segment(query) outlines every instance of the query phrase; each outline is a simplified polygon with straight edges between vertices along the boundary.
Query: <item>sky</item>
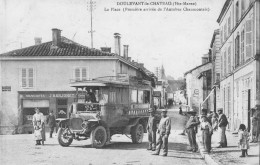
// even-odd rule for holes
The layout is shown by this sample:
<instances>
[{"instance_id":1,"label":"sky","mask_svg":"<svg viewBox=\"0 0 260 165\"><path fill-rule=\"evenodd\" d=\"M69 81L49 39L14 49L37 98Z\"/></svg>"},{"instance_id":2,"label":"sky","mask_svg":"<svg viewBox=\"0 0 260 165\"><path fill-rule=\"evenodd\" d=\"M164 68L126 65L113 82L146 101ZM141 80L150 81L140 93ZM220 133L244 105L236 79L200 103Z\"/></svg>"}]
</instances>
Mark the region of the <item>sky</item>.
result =
<instances>
[{"instance_id":1,"label":"sky","mask_svg":"<svg viewBox=\"0 0 260 165\"><path fill-rule=\"evenodd\" d=\"M171 0L167 1L159 0L94 0L93 20L94 40L93 38L94 48L99 49L104 46L111 47L114 53L114 40L113 33L121 33L121 45L123 50L123 45L129 45L129 55L134 60L144 64L147 69L153 72L155 67L163 65L165 69L166 75L170 75L176 78L182 77L185 72L201 64L201 57L208 52L213 34L214 30L218 28L218 24L216 21L224 4L225 0ZM52 37L51 28L57 28L62 30L61 35L76 42L86 46L91 47L90 27L90 15L89 4L90 0L0 0L0 53L34 45L34 37L42 37L42 42L46 42L51 41ZM209 8L209 11L183 11L184 7L193 8ZM139 9L154 9L157 11L123 11L124 8ZM182 11L164 11L165 7L170 8L180 8ZM196 4L196 6L190 5L176 5L177 1L179 3L187 2ZM127 2L142 2L146 5L136 4L124 4ZM170 4L158 4L161 2L167 2ZM121 11L112 11L112 7ZM163 11L158 11L159 7Z\"/></svg>"}]
</instances>

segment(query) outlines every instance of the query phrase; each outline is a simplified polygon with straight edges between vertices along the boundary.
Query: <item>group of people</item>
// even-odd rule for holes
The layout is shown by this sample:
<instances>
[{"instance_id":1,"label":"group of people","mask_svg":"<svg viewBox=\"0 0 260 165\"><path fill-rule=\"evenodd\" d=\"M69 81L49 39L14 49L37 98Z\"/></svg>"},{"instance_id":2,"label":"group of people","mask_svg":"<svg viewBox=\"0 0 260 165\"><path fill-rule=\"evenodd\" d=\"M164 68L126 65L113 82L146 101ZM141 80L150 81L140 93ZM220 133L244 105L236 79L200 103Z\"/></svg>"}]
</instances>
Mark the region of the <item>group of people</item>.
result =
<instances>
[{"instance_id":1,"label":"group of people","mask_svg":"<svg viewBox=\"0 0 260 165\"><path fill-rule=\"evenodd\" d=\"M35 108L35 114L33 116L33 121L32 119L34 131L34 136L36 143L36 145L44 145L44 141L46 141L45 128L45 119L43 113L40 112L39 108ZM49 126L50 130L50 136L48 137L52 138L52 135L56 126L55 116L54 115L52 110L49 114L46 121Z\"/></svg>"},{"instance_id":2,"label":"group of people","mask_svg":"<svg viewBox=\"0 0 260 165\"><path fill-rule=\"evenodd\" d=\"M211 149L212 149L211 144L211 140L213 132L218 130L219 134L219 145L217 148L227 147L227 141L225 131L226 131L226 127L228 123L227 117L223 113L223 109L221 108L219 109L218 110L218 114L214 112L208 115L207 110L208 109L202 109L202 113L200 117L197 117L195 111L193 111L187 112L191 115L186 125L186 131L188 135L188 141L189 139L190 148L187 150L195 152L199 149L198 148L196 141L196 132L197 134L199 127L198 129L199 125L201 130L202 136L202 140L205 151L206 152L210 153Z\"/></svg>"},{"instance_id":3,"label":"group of people","mask_svg":"<svg viewBox=\"0 0 260 165\"><path fill-rule=\"evenodd\" d=\"M147 150L151 150L156 152L152 154L155 155L159 155L160 153L161 147L163 151L163 155L161 156L167 156L168 152L168 138L170 134L171 128L171 121L169 117L167 115L167 109L163 109L161 114L161 118L159 122L157 115L156 117L155 115L156 107L149 109L150 116L149 117L147 126L148 138L149 145ZM157 135L159 137L156 139ZM158 124L158 128L157 126Z\"/></svg>"},{"instance_id":4,"label":"group of people","mask_svg":"<svg viewBox=\"0 0 260 165\"><path fill-rule=\"evenodd\" d=\"M219 146L216 147L218 148L222 148L227 147L226 128L228 124L228 120L225 114L223 114L223 109L221 108L217 109L218 113L212 112L214 113L207 114L207 109L202 109L202 113L200 116L196 116L196 112L194 111L187 112L191 115L186 125L185 130L187 133L190 146L191 147L187 150L195 152L199 149L198 148L196 141L196 132L197 134L199 128L201 129L202 141L204 148L205 152L211 153L210 152L212 148L211 145L211 140L213 133L214 132L218 132L219 140ZM247 151L249 148L249 144L250 134L246 128L245 124L240 124L238 132L238 138L239 136L238 146L241 150L243 154L239 157L245 157L247 154L248 156ZM253 137L251 142L253 142L257 141L259 133L258 134L259 127L255 126L254 128L254 125L258 124L258 120L257 115L254 115L252 121L253 129L252 127L253 133Z\"/></svg>"}]
</instances>

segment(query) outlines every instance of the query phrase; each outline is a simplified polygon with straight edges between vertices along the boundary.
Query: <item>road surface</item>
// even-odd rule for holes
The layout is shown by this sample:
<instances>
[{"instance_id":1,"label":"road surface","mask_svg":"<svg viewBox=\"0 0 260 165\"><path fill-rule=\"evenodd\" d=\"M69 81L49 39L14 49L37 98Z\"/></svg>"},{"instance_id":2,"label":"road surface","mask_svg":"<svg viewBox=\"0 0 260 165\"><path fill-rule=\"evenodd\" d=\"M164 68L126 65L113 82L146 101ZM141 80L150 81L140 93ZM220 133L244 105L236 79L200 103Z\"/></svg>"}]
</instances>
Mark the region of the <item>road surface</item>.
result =
<instances>
[{"instance_id":1,"label":"road surface","mask_svg":"<svg viewBox=\"0 0 260 165\"><path fill-rule=\"evenodd\" d=\"M153 151L147 151L148 142L147 141L147 135L146 133L142 144L132 144L130 139L123 135L113 135L111 144L102 149L95 149L90 147L89 140L85 141L73 141L72 145L68 147L61 147L58 143L56 134L53 139L47 138L46 144L43 146L35 146L35 142L32 134L16 135L0 135L0 165L7 165L15 164L28 165L33 164L42 165L49 165L53 164L57 165L62 164L79 165L77 164L86 165L165 165L176 164L187 165L185 164L201 165L205 164L199 153L195 153L186 151L188 142L186 136L179 135L182 131L186 120L186 116L179 115L177 111L172 109L168 112L172 122L172 130L169 139L169 152L167 157L152 155Z\"/></svg>"}]
</instances>

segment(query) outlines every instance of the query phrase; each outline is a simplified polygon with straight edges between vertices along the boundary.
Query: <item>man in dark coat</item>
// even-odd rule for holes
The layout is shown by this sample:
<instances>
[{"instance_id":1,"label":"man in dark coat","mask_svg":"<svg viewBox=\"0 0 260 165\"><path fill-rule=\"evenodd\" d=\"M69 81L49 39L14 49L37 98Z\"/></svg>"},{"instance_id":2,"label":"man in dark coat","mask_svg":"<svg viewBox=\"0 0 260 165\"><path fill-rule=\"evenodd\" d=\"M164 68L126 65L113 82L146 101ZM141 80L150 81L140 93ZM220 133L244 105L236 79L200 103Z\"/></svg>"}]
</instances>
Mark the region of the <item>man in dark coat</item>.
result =
<instances>
[{"instance_id":1,"label":"man in dark coat","mask_svg":"<svg viewBox=\"0 0 260 165\"><path fill-rule=\"evenodd\" d=\"M200 124L198 117L196 117L196 112L194 111L190 111L187 113L191 115L187 123L186 124L186 131L187 133L190 146L190 149L187 150L190 151L196 152L198 148L196 141L197 126Z\"/></svg>"},{"instance_id":2,"label":"man in dark coat","mask_svg":"<svg viewBox=\"0 0 260 165\"><path fill-rule=\"evenodd\" d=\"M150 114L147 125L148 139L149 145L147 150L150 150L155 151L156 147L156 134L157 126L157 122L155 114L155 109L150 108L149 111Z\"/></svg>"},{"instance_id":3,"label":"man in dark coat","mask_svg":"<svg viewBox=\"0 0 260 165\"><path fill-rule=\"evenodd\" d=\"M52 135L54 131L54 129L56 126L56 122L55 117L52 110L51 112L50 110L49 116L47 118L47 122L50 128L50 138L52 138Z\"/></svg>"},{"instance_id":4,"label":"man in dark coat","mask_svg":"<svg viewBox=\"0 0 260 165\"><path fill-rule=\"evenodd\" d=\"M257 143L258 141L258 139L260 131L260 106L257 106L251 109L252 113L253 111L252 124L252 141L251 139L250 143Z\"/></svg>"},{"instance_id":5,"label":"man in dark coat","mask_svg":"<svg viewBox=\"0 0 260 165\"><path fill-rule=\"evenodd\" d=\"M218 122L219 138L219 146L216 148L220 148L227 147L227 141L225 132L226 130L226 126L228 125L228 121L226 116L227 115L223 114L223 110L224 109L220 108L218 110L219 117Z\"/></svg>"},{"instance_id":6,"label":"man in dark coat","mask_svg":"<svg viewBox=\"0 0 260 165\"><path fill-rule=\"evenodd\" d=\"M157 132L159 137L158 138L156 148L156 153L152 154L155 155L159 155L160 151L160 150L163 144L163 156L167 156L168 152L168 138L170 133L171 127L171 121L169 117L167 115L167 111L168 110L164 109L162 111L162 117L159 124Z\"/></svg>"}]
</instances>

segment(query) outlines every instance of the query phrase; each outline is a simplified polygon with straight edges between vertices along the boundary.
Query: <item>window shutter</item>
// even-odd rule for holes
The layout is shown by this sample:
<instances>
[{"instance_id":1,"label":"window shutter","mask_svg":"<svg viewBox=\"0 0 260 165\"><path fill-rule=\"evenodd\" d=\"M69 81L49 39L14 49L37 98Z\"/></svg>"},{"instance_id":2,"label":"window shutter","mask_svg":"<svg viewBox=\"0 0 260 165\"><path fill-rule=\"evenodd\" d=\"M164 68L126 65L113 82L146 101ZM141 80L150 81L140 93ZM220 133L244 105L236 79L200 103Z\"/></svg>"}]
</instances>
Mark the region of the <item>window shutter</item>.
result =
<instances>
[{"instance_id":1,"label":"window shutter","mask_svg":"<svg viewBox=\"0 0 260 165\"><path fill-rule=\"evenodd\" d=\"M75 68L75 80L78 81L80 80L80 69L79 68Z\"/></svg>"},{"instance_id":2,"label":"window shutter","mask_svg":"<svg viewBox=\"0 0 260 165\"><path fill-rule=\"evenodd\" d=\"M82 80L87 80L87 72L86 68L82 68Z\"/></svg>"},{"instance_id":3,"label":"window shutter","mask_svg":"<svg viewBox=\"0 0 260 165\"><path fill-rule=\"evenodd\" d=\"M228 36L231 32L231 16L229 16L228 21ZM231 15L231 14L230 13L230 15Z\"/></svg>"},{"instance_id":4,"label":"window shutter","mask_svg":"<svg viewBox=\"0 0 260 165\"><path fill-rule=\"evenodd\" d=\"M226 73L227 69L227 59L226 50L224 53L224 69L223 67L224 71L224 76L226 76L227 71Z\"/></svg>"},{"instance_id":5,"label":"window shutter","mask_svg":"<svg viewBox=\"0 0 260 165\"><path fill-rule=\"evenodd\" d=\"M241 63L244 63L244 48L245 44L244 43L245 32L246 31L242 30L241 35L241 61L240 59Z\"/></svg>"},{"instance_id":6,"label":"window shutter","mask_svg":"<svg viewBox=\"0 0 260 165\"><path fill-rule=\"evenodd\" d=\"M228 73L232 72L231 71L231 46L229 46L228 49Z\"/></svg>"},{"instance_id":7,"label":"window shutter","mask_svg":"<svg viewBox=\"0 0 260 165\"><path fill-rule=\"evenodd\" d=\"M33 78L34 80L33 68L28 68L28 87L32 87L31 88L35 85L34 84Z\"/></svg>"},{"instance_id":8,"label":"window shutter","mask_svg":"<svg viewBox=\"0 0 260 165\"><path fill-rule=\"evenodd\" d=\"M21 85L23 88L27 86L27 82L26 84L27 80L27 69L26 68L22 68L21 70L22 84Z\"/></svg>"},{"instance_id":9,"label":"window shutter","mask_svg":"<svg viewBox=\"0 0 260 165\"><path fill-rule=\"evenodd\" d=\"M251 56L252 58L252 23L251 19L249 20L247 20L246 23L246 59L250 58Z\"/></svg>"}]
</instances>

